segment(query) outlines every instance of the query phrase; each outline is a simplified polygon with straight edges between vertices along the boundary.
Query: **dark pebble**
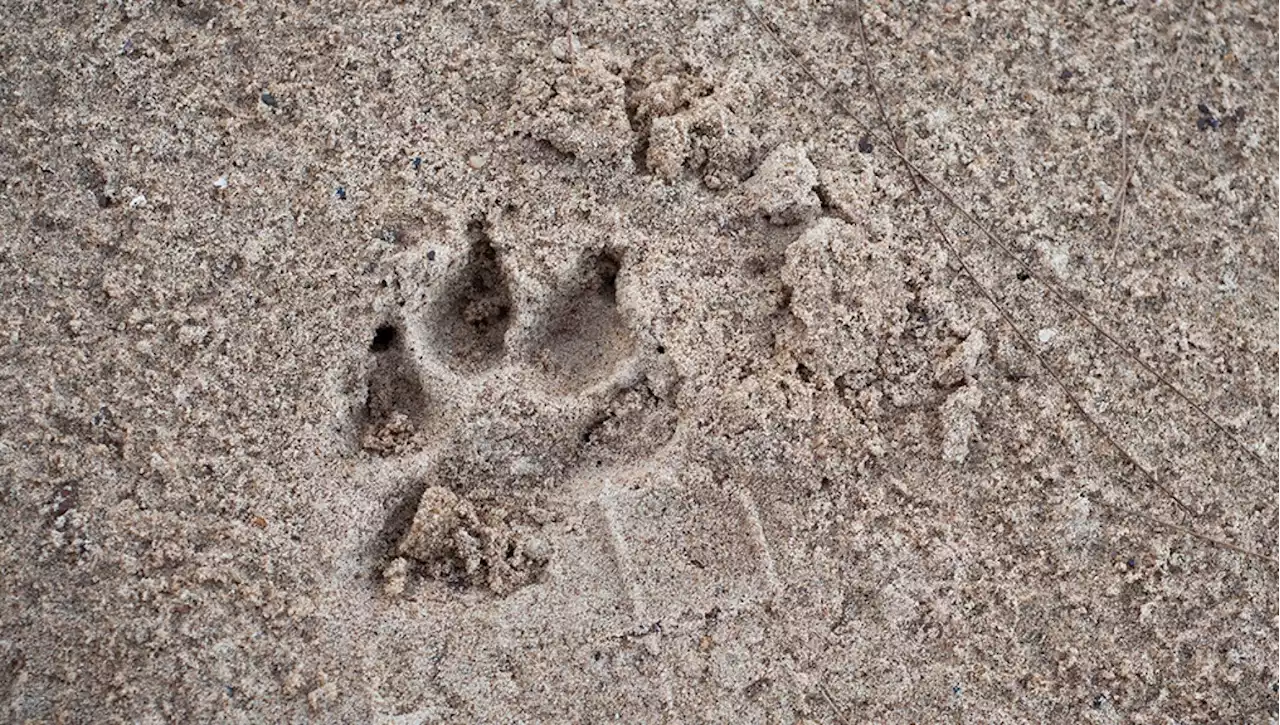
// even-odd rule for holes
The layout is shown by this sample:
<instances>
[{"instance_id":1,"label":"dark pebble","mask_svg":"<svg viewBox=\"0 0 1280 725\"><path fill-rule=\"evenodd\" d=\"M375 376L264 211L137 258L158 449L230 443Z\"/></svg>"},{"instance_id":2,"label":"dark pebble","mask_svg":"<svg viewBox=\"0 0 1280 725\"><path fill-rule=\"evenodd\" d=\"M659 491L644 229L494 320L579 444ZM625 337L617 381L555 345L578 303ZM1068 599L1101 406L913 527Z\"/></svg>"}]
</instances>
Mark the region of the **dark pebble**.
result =
<instances>
[{"instance_id":1,"label":"dark pebble","mask_svg":"<svg viewBox=\"0 0 1280 725\"><path fill-rule=\"evenodd\" d=\"M335 189L335 196L340 200L346 200L347 196L345 188L340 186Z\"/></svg>"},{"instance_id":2,"label":"dark pebble","mask_svg":"<svg viewBox=\"0 0 1280 725\"><path fill-rule=\"evenodd\" d=\"M1200 113L1206 116L1212 115L1211 109L1204 103L1200 103L1197 107Z\"/></svg>"},{"instance_id":3,"label":"dark pebble","mask_svg":"<svg viewBox=\"0 0 1280 725\"><path fill-rule=\"evenodd\" d=\"M260 97L261 102L269 107L274 108L278 107L278 102L275 96L269 92L263 92Z\"/></svg>"},{"instance_id":4,"label":"dark pebble","mask_svg":"<svg viewBox=\"0 0 1280 725\"><path fill-rule=\"evenodd\" d=\"M422 163L422 157L414 157L411 161L412 168L415 170L419 170Z\"/></svg>"},{"instance_id":5,"label":"dark pebble","mask_svg":"<svg viewBox=\"0 0 1280 725\"><path fill-rule=\"evenodd\" d=\"M868 154L872 152L874 148L873 144L867 136L863 136L858 141L858 148L861 153Z\"/></svg>"}]
</instances>

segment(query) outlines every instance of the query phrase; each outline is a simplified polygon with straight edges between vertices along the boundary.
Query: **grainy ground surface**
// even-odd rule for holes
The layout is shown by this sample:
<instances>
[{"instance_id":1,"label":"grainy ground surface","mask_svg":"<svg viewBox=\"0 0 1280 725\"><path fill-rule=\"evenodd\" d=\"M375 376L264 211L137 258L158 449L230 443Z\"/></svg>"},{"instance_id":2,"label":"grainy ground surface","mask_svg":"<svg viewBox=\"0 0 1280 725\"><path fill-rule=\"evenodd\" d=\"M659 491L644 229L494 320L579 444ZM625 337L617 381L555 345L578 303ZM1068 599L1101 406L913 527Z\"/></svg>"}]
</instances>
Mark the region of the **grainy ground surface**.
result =
<instances>
[{"instance_id":1,"label":"grainy ground surface","mask_svg":"<svg viewBox=\"0 0 1280 725\"><path fill-rule=\"evenodd\" d=\"M1277 11L1273 3L867 3L865 50L851 2L731 3L574 1L572 48L560 2L242 4L196 2L3 3L0 68L0 720L50 722L1276 722L1277 703L1277 523ZM868 58L905 154L1029 264L1024 270L934 192L918 198L883 129L863 61ZM1067 309L1067 299L1211 413L1228 437ZM967 270L1008 310L1034 354L991 305Z\"/></svg>"}]
</instances>

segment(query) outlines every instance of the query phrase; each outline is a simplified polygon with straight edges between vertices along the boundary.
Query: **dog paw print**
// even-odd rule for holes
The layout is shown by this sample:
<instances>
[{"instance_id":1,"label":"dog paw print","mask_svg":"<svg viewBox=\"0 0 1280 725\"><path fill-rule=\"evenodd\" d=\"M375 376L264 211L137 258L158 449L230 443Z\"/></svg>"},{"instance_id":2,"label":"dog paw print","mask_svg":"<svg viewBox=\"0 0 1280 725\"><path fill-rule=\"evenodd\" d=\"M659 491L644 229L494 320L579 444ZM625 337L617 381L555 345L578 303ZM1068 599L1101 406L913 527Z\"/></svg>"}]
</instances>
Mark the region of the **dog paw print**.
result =
<instances>
[{"instance_id":1,"label":"dog paw print","mask_svg":"<svg viewBox=\"0 0 1280 725\"><path fill-rule=\"evenodd\" d=\"M539 531L548 518L542 508L577 471L645 459L675 434L675 371L657 343L643 339L626 305L627 261L625 252L604 246L580 250L551 272L506 253L486 222L475 222L398 255L382 303L382 322L372 331L358 424L358 445L370 454L426 472L415 514L394 548L395 559L384 572L386 590L397 593L414 575L505 594L539 579L552 555Z\"/></svg>"}]
</instances>

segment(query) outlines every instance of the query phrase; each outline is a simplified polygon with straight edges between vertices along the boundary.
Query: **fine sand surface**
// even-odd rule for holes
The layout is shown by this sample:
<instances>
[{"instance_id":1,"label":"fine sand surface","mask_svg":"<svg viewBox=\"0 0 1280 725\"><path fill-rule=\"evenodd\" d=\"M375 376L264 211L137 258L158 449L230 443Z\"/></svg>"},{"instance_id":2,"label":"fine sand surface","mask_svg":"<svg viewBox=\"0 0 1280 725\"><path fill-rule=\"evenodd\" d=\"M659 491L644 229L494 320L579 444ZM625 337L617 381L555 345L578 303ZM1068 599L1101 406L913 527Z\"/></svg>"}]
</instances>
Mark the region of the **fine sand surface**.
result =
<instances>
[{"instance_id":1,"label":"fine sand surface","mask_svg":"<svg viewBox=\"0 0 1280 725\"><path fill-rule=\"evenodd\" d=\"M867 2L863 41L856 2L616 0L278 4L127 1L3 4L0 55L0 722L783 723L1276 723L1277 711L1277 11L1274 3ZM885 128L927 180L914 184Z\"/></svg>"}]
</instances>

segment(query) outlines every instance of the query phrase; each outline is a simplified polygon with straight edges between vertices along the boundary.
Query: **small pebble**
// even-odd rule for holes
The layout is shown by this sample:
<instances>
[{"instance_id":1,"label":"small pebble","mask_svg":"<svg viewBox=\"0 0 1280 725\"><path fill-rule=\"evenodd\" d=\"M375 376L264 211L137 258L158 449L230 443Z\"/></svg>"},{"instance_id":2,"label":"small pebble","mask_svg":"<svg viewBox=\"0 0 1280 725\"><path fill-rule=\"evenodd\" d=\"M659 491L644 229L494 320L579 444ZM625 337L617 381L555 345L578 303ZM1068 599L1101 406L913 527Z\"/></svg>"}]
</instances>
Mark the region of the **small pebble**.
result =
<instances>
[{"instance_id":1,"label":"small pebble","mask_svg":"<svg viewBox=\"0 0 1280 725\"><path fill-rule=\"evenodd\" d=\"M870 139L866 136L862 136L858 141L858 148L861 153L868 154L872 152L874 148L874 146Z\"/></svg>"},{"instance_id":2,"label":"small pebble","mask_svg":"<svg viewBox=\"0 0 1280 725\"><path fill-rule=\"evenodd\" d=\"M1211 128L1216 130L1221 127L1221 122L1217 117L1213 115L1212 109L1205 103L1200 103L1197 107L1198 111L1202 114L1201 118L1197 120L1197 129L1201 131L1205 131Z\"/></svg>"},{"instance_id":3,"label":"small pebble","mask_svg":"<svg viewBox=\"0 0 1280 725\"><path fill-rule=\"evenodd\" d=\"M478 170L484 167L486 163L486 159L483 155L477 154L473 154L468 159L468 165L473 169Z\"/></svg>"},{"instance_id":4,"label":"small pebble","mask_svg":"<svg viewBox=\"0 0 1280 725\"><path fill-rule=\"evenodd\" d=\"M415 170L419 170L421 166L422 162L422 157L415 156L411 161L412 168Z\"/></svg>"},{"instance_id":5,"label":"small pebble","mask_svg":"<svg viewBox=\"0 0 1280 725\"><path fill-rule=\"evenodd\" d=\"M264 91L260 97L260 101L265 105L272 108L276 108L278 106L278 102L275 96L270 91Z\"/></svg>"},{"instance_id":6,"label":"small pebble","mask_svg":"<svg viewBox=\"0 0 1280 725\"><path fill-rule=\"evenodd\" d=\"M345 188L341 186L336 188L335 193L336 198L340 200L346 200L347 194Z\"/></svg>"},{"instance_id":7,"label":"small pebble","mask_svg":"<svg viewBox=\"0 0 1280 725\"><path fill-rule=\"evenodd\" d=\"M228 177L224 175L219 177L213 182L213 186L218 189L226 189L229 185Z\"/></svg>"}]
</instances>

